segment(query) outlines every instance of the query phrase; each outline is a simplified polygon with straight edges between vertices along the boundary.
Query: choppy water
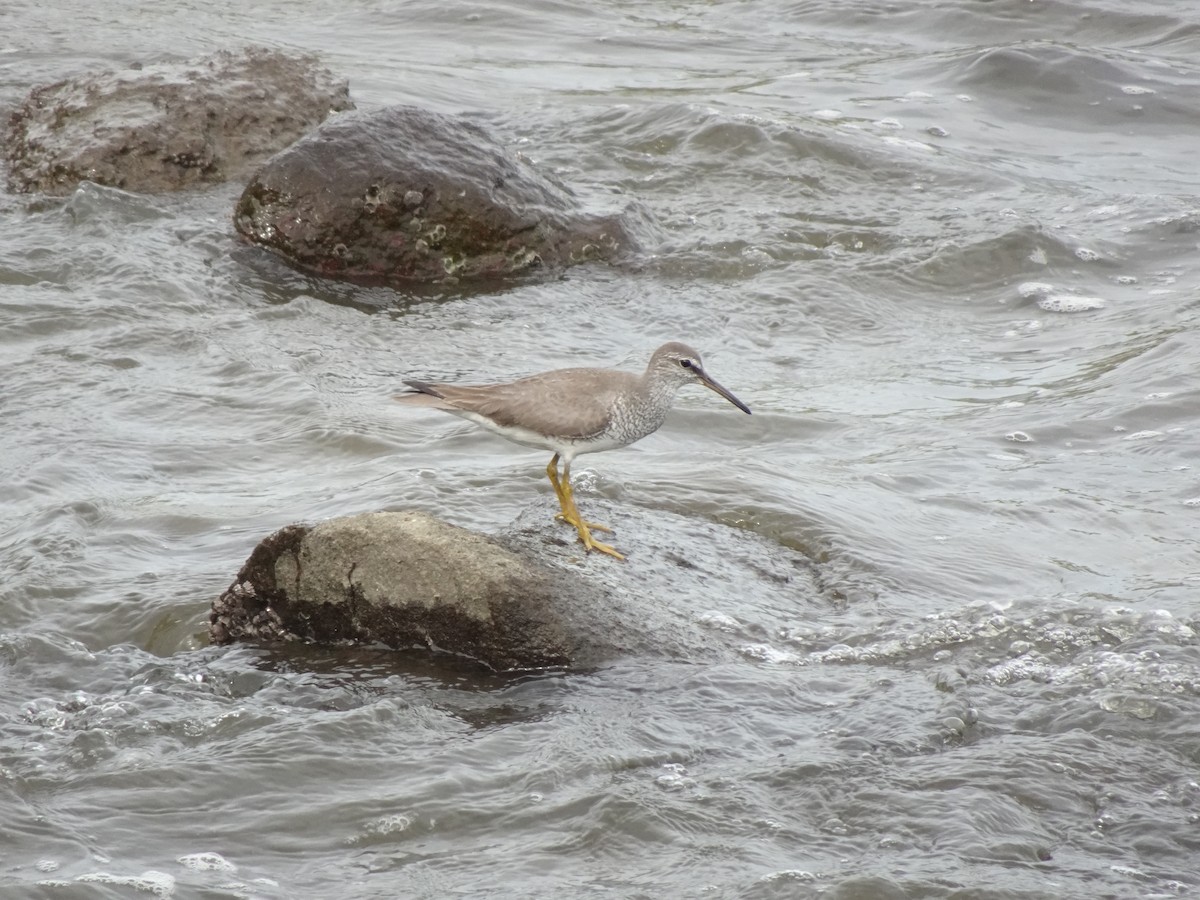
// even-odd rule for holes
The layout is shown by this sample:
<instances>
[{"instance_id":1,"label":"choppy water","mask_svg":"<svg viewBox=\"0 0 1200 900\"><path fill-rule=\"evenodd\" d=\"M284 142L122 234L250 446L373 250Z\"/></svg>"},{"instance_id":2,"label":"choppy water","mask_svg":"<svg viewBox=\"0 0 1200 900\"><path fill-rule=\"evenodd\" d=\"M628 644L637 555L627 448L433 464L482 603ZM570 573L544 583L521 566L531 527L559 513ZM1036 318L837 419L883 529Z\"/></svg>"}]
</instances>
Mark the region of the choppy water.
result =
<instances>
[{"instance_id":1,"label":"choppy water","mask_svg":"<svg viewBox=\"0 0 1200 900\"><path fill-rule=\"evenodd\" d=\"M258 43L322 52L362 107L402 101L484 113L521 151L572 184L593 211L639 208L652 256L631 269L584 268L552 282L442 296L323 285L235 243L228 215L239 187L153 199L87 186L64 202L0 195L0 887L5 897L1179 897L1200 891L1200 376L1200 190L1200 7L1171 0L577 4L16 2L0 11L0 107L14 106L32 84L95 67ZM632 659L588 675L474 681L386 653L206 646L206 610L258 538L285 524L376 508L422 507L470 528L502 529L547 492L541 455L511 447L450 417L402 414L387 401L400 376L506 378L565 364L640 364L666 338L700 346L714 375L755 408L749 420L706 393L690 392L663 431L634 448L580 460L580 493L744 527L809 554L828 592L779 609L749 585L690 613L743 646L735 664ZM633 557L655 550L621 534Z\"/></svg>"}]
</instances>

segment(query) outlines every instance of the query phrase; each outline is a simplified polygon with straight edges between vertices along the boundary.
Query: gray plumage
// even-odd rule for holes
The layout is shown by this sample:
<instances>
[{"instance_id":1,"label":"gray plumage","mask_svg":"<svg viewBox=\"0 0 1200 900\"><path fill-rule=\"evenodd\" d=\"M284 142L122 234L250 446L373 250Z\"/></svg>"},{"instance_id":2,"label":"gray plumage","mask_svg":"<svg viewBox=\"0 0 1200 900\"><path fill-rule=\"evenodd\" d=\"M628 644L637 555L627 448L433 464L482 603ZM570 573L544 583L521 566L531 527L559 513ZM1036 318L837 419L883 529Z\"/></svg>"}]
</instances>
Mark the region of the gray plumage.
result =
<instances>
[{"instance_id":1,"label":"gray plumage","mask_svg":"<svg viewBox=\"0 0 1200 900\"><path fill-rule=\"evenodd\" d=\"M699 352L681 343L671 341L656 350L643 374L600 368L572 368L549 371L506 383L476 386L405 381L415 392L395 398L406 405L434 408L453 413L488 428L517 443L553 450L567 461L580 454L626 446L656 431L662 425L678 391L687 384L699 383L715 391L748 414L749 408L704 372Z\"/></svg>"},{"instance_id":2,"label":"gray plumage","mask_svg":"<svg viewBox=\"0 0 1200 900\"><path fill-rule=\"evenodd\" d=\"M699 353L682 343L670 342L656 350L642 374L597 368L572 368L550 371L506 383L474 386L405 381L412 391L395 398L406 405L438 409L463 417L520 444L554 451L546 470L562 512L556 518L575 528L586 551L596 550L622 560L626 557L613 547L595 540L592 531L611 531L609 527L584 520L575 503L571 484L570 465L576 455L626 446L656 431L662 425L678 391L687 384L698 383L716 392L749 415L751 409L705 373ZM561 476L557 468L562 459Z\"/></svg>"}]
</instances>

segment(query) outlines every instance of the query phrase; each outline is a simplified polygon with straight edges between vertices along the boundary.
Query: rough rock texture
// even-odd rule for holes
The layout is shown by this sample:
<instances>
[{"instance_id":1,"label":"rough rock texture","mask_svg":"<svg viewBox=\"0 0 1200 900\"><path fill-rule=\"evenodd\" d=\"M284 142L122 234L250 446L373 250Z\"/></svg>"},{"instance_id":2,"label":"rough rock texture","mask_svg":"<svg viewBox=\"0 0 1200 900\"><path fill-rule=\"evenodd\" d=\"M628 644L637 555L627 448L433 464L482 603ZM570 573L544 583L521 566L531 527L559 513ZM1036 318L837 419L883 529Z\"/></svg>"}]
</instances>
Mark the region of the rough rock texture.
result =
<instances>
[{"instance_id":1,"label":"rough rock texture","mask_svg":"<svg viewBox=\"0 0 1200 900\"><path fill-rule=\"evenodd\" d=\"M760 655L762 637L821 613L821 609L859 600L855 586L823 573L807 556L751 532L660 510L648 510L591 498L585 512L619 529L615 542L630 557L624 562L581 549L571 528L553 520L557 505L549 498L530 507L504 536L492 539L448 525L422 513L372 513L331 520L315 527L288 526L260 543L228 590L213 603L209 631L216 644L237 640L385 643L393 647L441 651L438 661L476 660L500 671L553 667L584 669L628 659L664 657L692 663L719 661L735 655Z\"/></svg>"},{"instance_id":2,"label":"rough rock texture","mask_svg":"<svg viewBox=\"0 0 1200 900\"><path fill-rule=\"evenodd\" d=\"M238 638L379 642L398 648L421 647L462 655L500 671L570 665L587 652L587 641L572 636L555 608L563 578L550 579L545 571L482 536L444 523L422 513L375 512L330 520L314 527L288 526L260 543L227 591L214 603L209 625L214 642L222 643Z\"/></svg>"},{"instance_id":3,"label":"rough rock texture","mask_svg":"<svg viewBox=\"0 0 1200 900\"><path fill-rule=\"evenodd\" d=\"M247 176L264 160L325 120L331 111L353 109L346 82L337 80L311 56L294 56L259 48L238 53L222 52L193 62L155 64L138 69L89 75L36 88L10 118L3 149L9 163L9 188L14 191L66 195L84 180L132 191L157 193Z\"/></svg>"},{"instance_id":4,"label":"rough rock texture","mask_svg":"<svg viewBox=\"0 0 1200 900\"><path fill-rule=\"evenodd\" d=\"M476 122L403 106L337 118L273 158L261 169L240 198L234 214L234 227L251 241L272 250L300 269L324 276L371 283L407 281L444 281L520 274L541 267L557 268L586 260L610 258L634 243L620 220L583 215L569 192L511 153Z\"/></svg>"}]
</instances>

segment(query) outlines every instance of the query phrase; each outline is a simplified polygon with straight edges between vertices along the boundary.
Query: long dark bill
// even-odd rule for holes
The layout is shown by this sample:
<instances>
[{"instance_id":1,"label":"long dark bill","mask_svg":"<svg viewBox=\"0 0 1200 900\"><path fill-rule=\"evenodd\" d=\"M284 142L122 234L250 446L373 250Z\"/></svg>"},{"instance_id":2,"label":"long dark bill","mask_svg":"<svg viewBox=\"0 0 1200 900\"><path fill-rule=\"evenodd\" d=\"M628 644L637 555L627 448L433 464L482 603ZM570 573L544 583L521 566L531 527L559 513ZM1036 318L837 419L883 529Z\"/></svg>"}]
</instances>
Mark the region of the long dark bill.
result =
<instances>
[{"instance_id":1,"label":"long dark bill","mask_svg":"<svg viewBox=\"0 0 1200 900\"><path fill-rule=\"evenodd\" d=\"M747 414L751 414L750 408L724 387L709 376L706 372L700 371L698 373L701 383L723 397L735 406Z\"/></svg>"}]
</instances>

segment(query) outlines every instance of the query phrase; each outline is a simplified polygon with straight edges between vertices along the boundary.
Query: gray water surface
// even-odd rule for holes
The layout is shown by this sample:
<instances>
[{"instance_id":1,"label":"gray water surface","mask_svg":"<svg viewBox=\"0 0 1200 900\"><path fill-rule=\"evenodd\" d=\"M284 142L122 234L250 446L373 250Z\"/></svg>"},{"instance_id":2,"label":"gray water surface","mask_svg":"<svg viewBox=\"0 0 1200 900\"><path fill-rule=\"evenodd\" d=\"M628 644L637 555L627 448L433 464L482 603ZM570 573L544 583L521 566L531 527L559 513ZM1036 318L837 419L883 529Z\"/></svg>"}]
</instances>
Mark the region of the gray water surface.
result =
<instances>
[{"instance_id":1,"label":"gray water surface","mask_svg":"<svg viewBox=\"0 0 1200 900\"><path fill-rule=\"evenodd\" d=\"M364 109L400 102L481 115L513 148L572 186L592 212L631 211L648 251L629 267L587 266L544 281L406 291L324 284L236 242L229 216L240 185L155 198L85 184L64 202L0 194L0 891L5 897L974 898L1184 897L1200 892L1200 287L1200 6L1166 0L584 4L427 2L105 3L15 0L0 12L0 112L13 108L34 84L93 69L256 44L319 52ZM419 508L480 531L501 531L550 497L543 454L510 445L453 417L402 410L388 400L403 378L501 380L567 364L638 367L670 338L698 346L711 373L755 409L748 418L706 391L686 391L664 429L634 447L577 461L579 506L599 498L739 528L807 555L822 589L783 605L751 582L687 613L739 649L731 661L631 658L592 673L490 679L388 651L208 646L206 610L259 539L285 524L381 508ZM658 551L625 529L616 539L634 567ZM619 563L565 548L585 571Z\"/></svg>"}]
</instances>

